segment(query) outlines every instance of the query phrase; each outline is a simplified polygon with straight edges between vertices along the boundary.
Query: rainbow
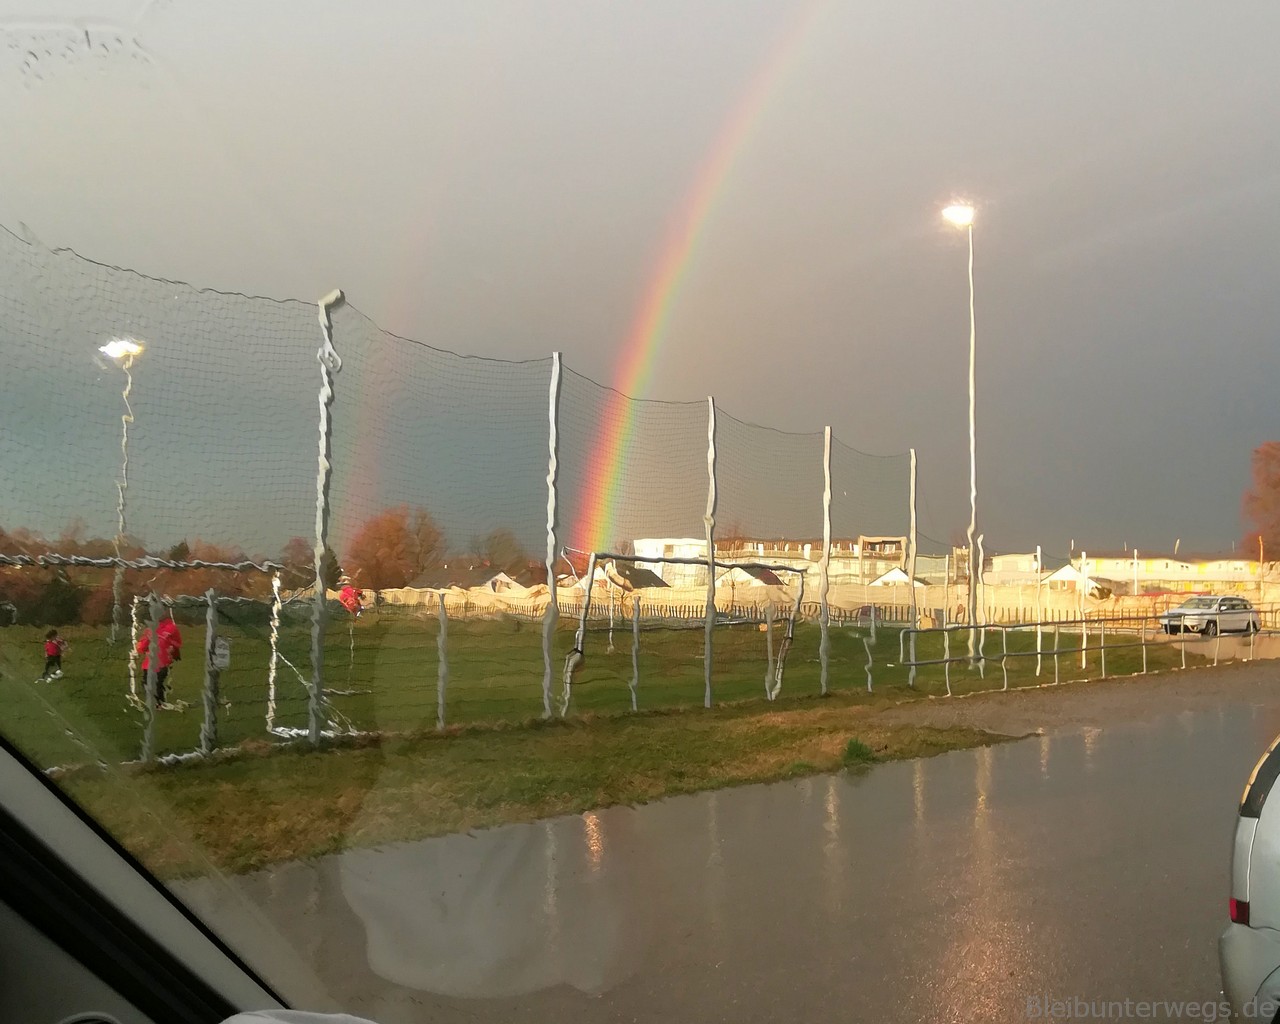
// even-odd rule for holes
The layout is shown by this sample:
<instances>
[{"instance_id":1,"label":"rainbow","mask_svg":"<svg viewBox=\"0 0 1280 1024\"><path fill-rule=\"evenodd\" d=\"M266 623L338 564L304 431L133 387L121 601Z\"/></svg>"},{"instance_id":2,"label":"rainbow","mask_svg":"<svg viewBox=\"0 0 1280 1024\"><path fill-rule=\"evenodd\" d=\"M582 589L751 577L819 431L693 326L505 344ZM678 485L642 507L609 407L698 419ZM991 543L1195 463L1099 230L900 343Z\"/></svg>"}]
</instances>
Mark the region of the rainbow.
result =
<instances>
[{"instance_id":1,"label":"rainbow","mask_svg":"<svg viewBox=\"0 0 1280 1024\"><path fill-rule=\"evenodd\" d=\"M597 441L588 463L581 512L571 539L589 551L602 551L618 539L613 535L623 476L635 423L636 401L646 391L674 309L687 283L709 225L724 193L725 182L759 122L766 103L819 15L826 0L819 0L802 11L771 52L716 137L698 169L692 186L672 221L644 295L625 339Z\"/></svg>"}]
</instances>

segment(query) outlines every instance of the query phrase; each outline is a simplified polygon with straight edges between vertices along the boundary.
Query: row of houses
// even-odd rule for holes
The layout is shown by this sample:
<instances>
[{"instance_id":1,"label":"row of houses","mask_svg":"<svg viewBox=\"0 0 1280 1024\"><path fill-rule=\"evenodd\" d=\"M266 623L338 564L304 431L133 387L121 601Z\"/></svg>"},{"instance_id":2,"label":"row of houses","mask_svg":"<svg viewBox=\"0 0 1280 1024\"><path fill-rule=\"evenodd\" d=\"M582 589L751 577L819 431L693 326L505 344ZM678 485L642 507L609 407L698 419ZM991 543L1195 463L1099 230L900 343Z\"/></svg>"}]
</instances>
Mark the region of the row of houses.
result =
<instances>
[{"instance_id":1,"label":"row of houses","mask_svg":"<svg viewBox=\"0 0 1280 1024\"><path fill-rule=\"evenodd\" d=\"M981 581L987 586L1043 586L1052 591L1085 592L1093 596L1257 589L1261 581L1280 582L1278 567L1228 555L1180 556L1123 551L1081 555L1054 565L1034 552L995 554L985 557ZM597 566L593 584L627 591L707 586L706 540L690 538L646 538L633 541L635 562L611 560ZM716 545L716 560L721 563L743 563L716 570L716 586L734 589L783 585L794 581L793 573L804 574L806 589L816 584L820 572L821 540L736 540ZM399 591L411 595L453 589L520 595L549 587L546 566L540 563L501 567L482 562L459 560L433 568L412 580ZM897 586L909 583L905 537L863 537L832 542L827 576L831 585ZM914 579L915 586L962 585L967 581L967 550L957 547L945 555L917 555ZM586 588L587 558L566 554L557 566L556 586ZM784 573L758 567L761 563L792 570Z\"/></svg>"}]
</instances>

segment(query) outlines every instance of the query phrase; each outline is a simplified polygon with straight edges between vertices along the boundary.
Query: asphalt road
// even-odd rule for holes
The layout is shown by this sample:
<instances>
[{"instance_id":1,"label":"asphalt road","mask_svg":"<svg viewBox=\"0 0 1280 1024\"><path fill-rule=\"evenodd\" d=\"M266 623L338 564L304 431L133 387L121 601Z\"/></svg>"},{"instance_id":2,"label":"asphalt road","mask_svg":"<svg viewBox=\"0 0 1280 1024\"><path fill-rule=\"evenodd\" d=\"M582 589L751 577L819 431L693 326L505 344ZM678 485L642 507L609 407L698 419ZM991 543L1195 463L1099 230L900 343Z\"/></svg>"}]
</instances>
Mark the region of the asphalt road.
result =
<instances>
[{"instance_id":1,"label":"asphalt road","mask_svg":"<svg viewBox=\"0 0 1280 1024\"><path fill-rule=\"evenodd\" d=\"M846 775L675 798L655 804L331 857L235 880L242 902L209 882L187 884L187 897L300 1005L345 1009L387 1024L428 1021L887 1021L1016 1021L1035 1019L1037 1000L1136 1001L1218 1002L1215 938L1225 923L1230 845L1236 804L1252 763L1280 727L1280 701L1237 702L1099 729L1090 727ZM1157 1011L1148 1020L1215 1020L1216 1007ZM1101 1019L1132 1019L1110 1008Z\"/></svg>"}]
</instances>

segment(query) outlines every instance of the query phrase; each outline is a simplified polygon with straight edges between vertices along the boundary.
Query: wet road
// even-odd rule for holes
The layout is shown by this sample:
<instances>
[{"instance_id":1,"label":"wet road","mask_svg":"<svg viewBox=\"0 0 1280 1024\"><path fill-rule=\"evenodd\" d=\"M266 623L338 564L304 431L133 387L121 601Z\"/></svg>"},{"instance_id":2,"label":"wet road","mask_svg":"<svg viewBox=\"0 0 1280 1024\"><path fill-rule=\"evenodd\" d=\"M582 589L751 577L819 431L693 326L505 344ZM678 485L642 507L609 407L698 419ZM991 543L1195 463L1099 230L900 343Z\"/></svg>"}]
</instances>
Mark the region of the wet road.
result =
<instances>
[{"instance_id":1,"label":"wet road","mask_svg":"<svg viewBox=\"0 0 1280 1024\"><path fill-rule=\"evenodd\" d=\"M275 932L244 933L246 907L206 882L187 886L188 898L299 1004L344 1008L388 1024L424 1021L1016 1021L1028 1019L1029 999L1218 1000L1215 940L1224 923L1235 804L1252 763L1280 726L1275 708L1245 704L1109 728L1069 732L876 768L863 776L834 776L671 799L655 804L331 857L235 880L240 891Z\"/></svg>"}]
</instances>

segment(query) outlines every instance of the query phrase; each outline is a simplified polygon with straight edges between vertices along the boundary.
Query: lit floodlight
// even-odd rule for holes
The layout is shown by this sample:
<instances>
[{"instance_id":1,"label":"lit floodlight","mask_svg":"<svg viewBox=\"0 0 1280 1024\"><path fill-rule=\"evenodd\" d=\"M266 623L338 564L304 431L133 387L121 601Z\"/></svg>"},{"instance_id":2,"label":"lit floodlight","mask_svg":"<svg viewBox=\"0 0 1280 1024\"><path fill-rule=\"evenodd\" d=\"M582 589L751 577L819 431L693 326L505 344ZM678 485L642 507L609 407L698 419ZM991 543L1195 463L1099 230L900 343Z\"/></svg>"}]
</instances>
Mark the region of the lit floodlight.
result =
<instances>
[{"instance_id":1,"label":"lit floodlight","mask_svg":"<svg viewBox=\"0 0 1280 1024\"><path fill-rule=\"evenodd\" d=\"M132 338L115 338L99 348L100 352L114 360L136 357L144 351L144 344Z\"/></svg>"},{"instance_id":2,"label":"lit floodlight","mask_svg":"<svg viewBox=\"0 0 1280 1024\"><path fill-rule=\"evenodd\" d=\"M975 208L966 204L955 204L945 208L942 212L942 216L953 225L959 227L968 227L973 224L975 216Z\"/></svg>"}]
</instances>

